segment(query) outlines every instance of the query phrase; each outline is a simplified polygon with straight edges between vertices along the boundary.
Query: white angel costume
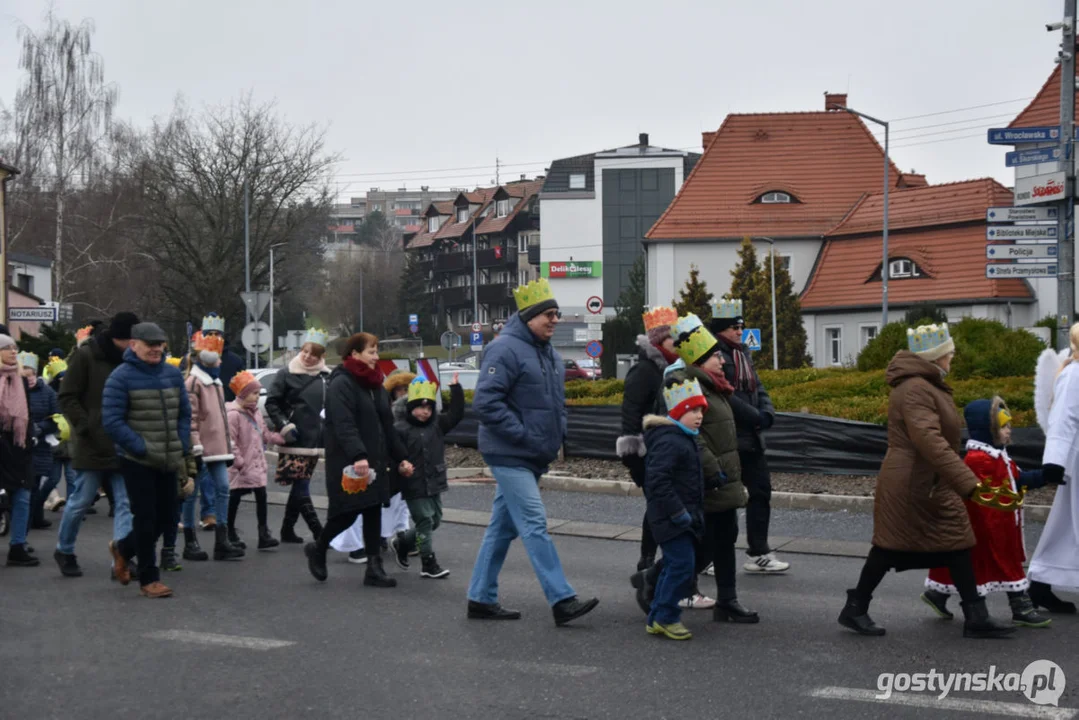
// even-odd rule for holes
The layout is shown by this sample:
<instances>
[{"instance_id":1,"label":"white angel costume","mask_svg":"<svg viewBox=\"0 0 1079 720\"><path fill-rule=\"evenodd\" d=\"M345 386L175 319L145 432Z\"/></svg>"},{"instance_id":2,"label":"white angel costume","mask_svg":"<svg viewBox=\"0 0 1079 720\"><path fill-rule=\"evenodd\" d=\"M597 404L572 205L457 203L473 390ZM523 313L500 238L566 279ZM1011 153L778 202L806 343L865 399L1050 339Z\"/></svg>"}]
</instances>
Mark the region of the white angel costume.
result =
<instances>
[{"instance_id":1,"label":"white angel costume","mask_svg":"<svg viewBox=\"0 0 1079 720\"><path fill-rule=\"evenodd\" d=\"M400 531L406 531L410 528L411 517L406 503L402 498L401 494L397 493L391 499L389 508L382 507L382 538L388 539ZM348 530L344 531L331 541L331 547L335 550L341 552L352 552L364 549L363 534L363 519L361 514Z\"/></svg>"}]
</instances>

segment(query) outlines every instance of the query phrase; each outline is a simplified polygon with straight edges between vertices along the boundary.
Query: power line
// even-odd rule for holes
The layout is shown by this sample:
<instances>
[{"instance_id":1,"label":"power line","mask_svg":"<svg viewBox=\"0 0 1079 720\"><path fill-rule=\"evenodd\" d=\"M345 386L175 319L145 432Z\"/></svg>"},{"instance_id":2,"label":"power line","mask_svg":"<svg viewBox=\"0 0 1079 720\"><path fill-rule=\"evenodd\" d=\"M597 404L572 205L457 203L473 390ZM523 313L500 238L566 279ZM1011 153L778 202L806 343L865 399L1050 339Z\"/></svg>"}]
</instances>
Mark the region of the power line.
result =
<instances>
[{"instance_id":1,"label":"power line","mask_svg":"<svg viewBox=\"0 0 1079 720\"><path fill-rule=\"evenodd\" d=\"M1026 102L1032 100L1034 96L1017 99L964 107L951 110L929 113L901 118L894 119L889 122L894 123L917 119L957 113L976 109L980 109L1021 102Z\"/></svg>"}]
</instances>

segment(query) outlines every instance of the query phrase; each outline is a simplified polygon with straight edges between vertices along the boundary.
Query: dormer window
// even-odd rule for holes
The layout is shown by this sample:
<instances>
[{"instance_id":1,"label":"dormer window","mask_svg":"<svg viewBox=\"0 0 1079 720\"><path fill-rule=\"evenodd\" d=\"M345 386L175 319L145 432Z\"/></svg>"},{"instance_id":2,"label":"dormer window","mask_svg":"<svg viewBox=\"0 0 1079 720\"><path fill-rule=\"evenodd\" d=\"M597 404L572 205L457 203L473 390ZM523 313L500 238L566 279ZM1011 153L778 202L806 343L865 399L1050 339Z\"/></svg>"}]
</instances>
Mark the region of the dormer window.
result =
<instances>
[{"instance_id":1,"label":"dormer window","mask_svg":"<svg viewBox=\"0 0 1079 720\"><path fill-rule=\"evenodd\" d=\"M440 220L439 216L435 215L428 218L428 232L433 233L437 232L439 230Z\"/></svg>"},{"instance_id":2,"label":"dormer window","mask_svg":"<svg viewBox=\"0 0 1079 720\"><path fill-rule=\"evenodd\" d=\"M889 261L889 278L908 278L921 276L921 271L913 261L905 258Z\"/></svg>"},{"instance_id":3,"label":"dormer window","mask_svg":"<svg viewBox=\"0 0 1079 720\"><path fill-rule=\"evenodd\" d=\"M497 218L503 218L507 216L510 208L510 204L508 199L497 200Z\"/></svg>"},{"instance_id":4,"label":"dormer window","mask_svg":"<svg viewBox=\"0 0 1079 720\"><path fill-rule=\"evenodd\" d=\"M789 204L797 202L789 193L778 191L770 191L761 195L756 202L763 204Z\"/></svg>"},{"instance_id":5,"label":"dormer window","mask_svg":"<svg viewBox=\"0 0 1079 720\"><path fill-rule=\"evenodd\" d=\"M584 174L571 174L569 177L569 189L574 190L584 190L586 186L586 178Z\"/></svg>"},{"instance_id":6,"label":"dormer window","mask_svg":"<svg viewBox=\"0 0 1079 720\"><path fill-rule=\"evenodd\" d=\"M457 223L463 223L468 221L469 217L469 211L468 207L462 207L457 209Z\"/></svg>"}]
</instances>

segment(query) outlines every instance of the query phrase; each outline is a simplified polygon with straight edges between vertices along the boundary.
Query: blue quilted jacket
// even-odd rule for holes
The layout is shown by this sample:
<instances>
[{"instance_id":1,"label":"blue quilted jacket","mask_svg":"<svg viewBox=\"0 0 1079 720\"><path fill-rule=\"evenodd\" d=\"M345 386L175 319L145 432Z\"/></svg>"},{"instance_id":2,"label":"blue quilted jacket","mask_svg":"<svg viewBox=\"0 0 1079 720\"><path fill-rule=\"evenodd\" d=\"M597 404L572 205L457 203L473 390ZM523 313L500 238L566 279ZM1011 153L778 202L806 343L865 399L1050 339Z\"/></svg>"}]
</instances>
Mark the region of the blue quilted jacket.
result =
<instances>
[{"instance_id":1,"label":"blue quilted jacket","mask_svg":"<svg viewBox=\"0 0 1079 720\"><path fill-rule=\"evenodd\" d=\"M51 417L60 412L56 392L39 377L34 387L29 390L29 399L32 427L32 436L35 441L32 452L33 475L38 478L50 475L54 459L52 447L46 442L45 437L58 432L58 428Z\"/></svg>"}]
</instances>

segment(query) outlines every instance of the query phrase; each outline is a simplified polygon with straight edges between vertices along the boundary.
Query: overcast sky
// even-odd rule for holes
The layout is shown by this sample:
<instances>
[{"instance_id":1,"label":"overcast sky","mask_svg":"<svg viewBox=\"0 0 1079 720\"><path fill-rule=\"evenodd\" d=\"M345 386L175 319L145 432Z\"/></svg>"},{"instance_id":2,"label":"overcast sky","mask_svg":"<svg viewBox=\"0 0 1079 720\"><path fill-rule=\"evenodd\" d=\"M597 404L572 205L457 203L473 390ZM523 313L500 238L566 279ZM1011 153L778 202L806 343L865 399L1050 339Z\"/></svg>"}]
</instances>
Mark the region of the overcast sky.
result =
<instances>
[{"instance_id":1,"label":"overcast sky","mask_svg":"<svg viewBox=\"0 0 1079 720\"><path fill-rule=\"evenodd\" d=\"M1062 16L1063 0L910 0L900 3L871 0L653 0L542 0L530 2L375 2L371 0L187 0L178 3L137 0L55 0L56 13L71 20L94 19L97 30L92 46L104 58L106 78L120 87L119 116L140 124L168 113L179 94L193 107L225 103L250 90L257 100L275 99L292 122L326 124L329 148L342 154L338 175L340 196L361 195L369 188L474 186L492 181L499 157L502 180L540 174L552 159L635 143L639 132L649 132L653 144L700 151L700 131L717 129L729 112L822 110L824 91L849 92L850 106L893 123L892 157L901 169L926 173L931 184L992 175L1010 186L1013 176L1004 166L1004 148L986 145L986 128L1005 125L1039 89L1052 70L1061 34L1044 28ZM0 0L0 99L10 106L19 80L17 24L41 25L42 0Z\"/></svg>"}]
</instances>

